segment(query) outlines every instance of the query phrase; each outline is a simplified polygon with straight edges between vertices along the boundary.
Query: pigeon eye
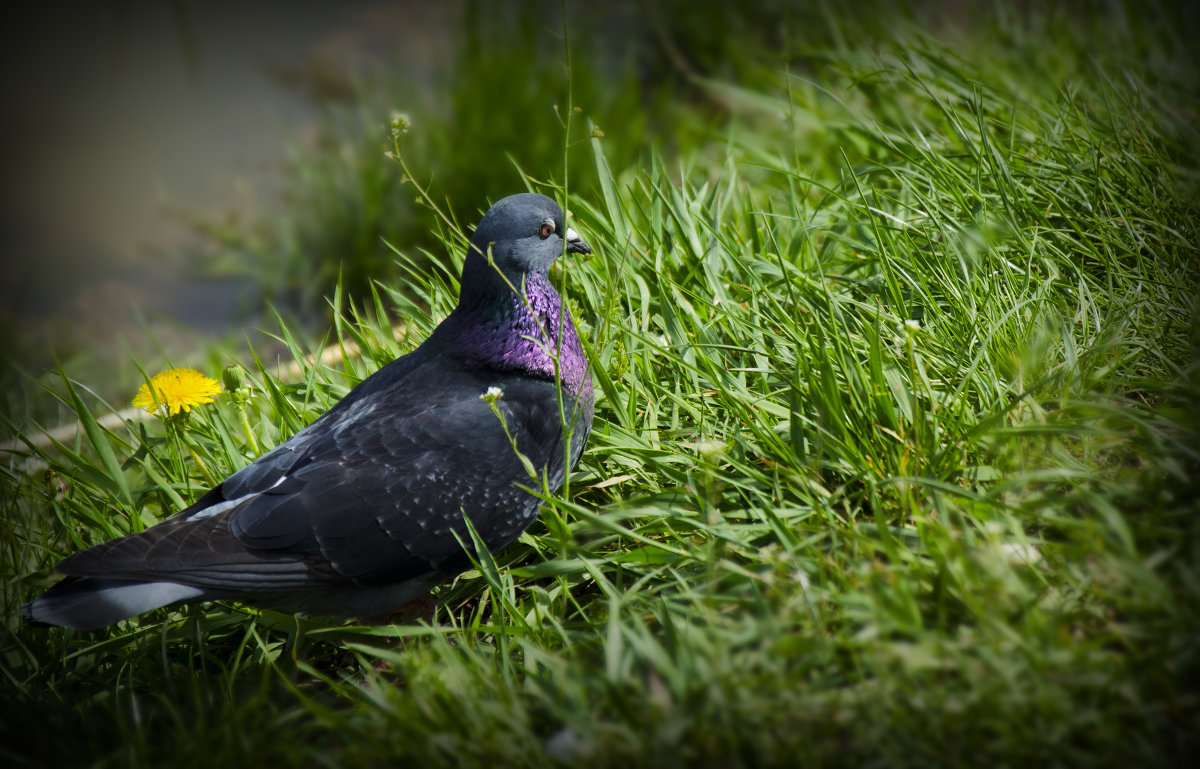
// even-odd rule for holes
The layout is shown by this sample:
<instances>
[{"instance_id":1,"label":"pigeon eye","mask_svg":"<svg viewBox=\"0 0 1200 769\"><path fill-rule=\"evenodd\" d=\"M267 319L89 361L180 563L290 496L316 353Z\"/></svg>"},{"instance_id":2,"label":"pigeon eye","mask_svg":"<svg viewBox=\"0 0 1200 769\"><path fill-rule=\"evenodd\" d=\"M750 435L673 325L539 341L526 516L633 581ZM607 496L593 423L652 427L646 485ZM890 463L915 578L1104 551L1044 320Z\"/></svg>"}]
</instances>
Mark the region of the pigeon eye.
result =
<instances>
[{"instance_id":1,"label":"pigeon eye","mask_svg":"<svg viewBox=\"0 0 1200 769\"><path fill-rule=\"evenodd\" d=\"M540 237L544 239L548 238L551 234L555 232L555 223L548 221L542 224L540 228Z\"/></svg>"}]
</instances>

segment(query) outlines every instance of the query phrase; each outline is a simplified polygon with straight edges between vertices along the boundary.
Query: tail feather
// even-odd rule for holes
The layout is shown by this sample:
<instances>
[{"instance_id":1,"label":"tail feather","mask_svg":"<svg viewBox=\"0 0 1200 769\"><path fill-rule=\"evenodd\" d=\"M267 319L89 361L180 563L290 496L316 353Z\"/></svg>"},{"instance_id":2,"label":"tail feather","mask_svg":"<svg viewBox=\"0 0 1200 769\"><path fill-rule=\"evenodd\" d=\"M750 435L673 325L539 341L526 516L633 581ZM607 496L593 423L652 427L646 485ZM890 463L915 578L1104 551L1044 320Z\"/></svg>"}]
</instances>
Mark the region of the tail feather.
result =
<instances>
[{"instance_id":1,"label":"tail feather","mask_svg":"<svg viewBox=\"0 0 1200 769\"><path fill-rule=\"evenodd\" d=\"M189 602L213 597L204 588L163 581L148 582L94 577L68 577L29 603L22 606L20 612L25 619L38 624L63 626L81 630L96 629L156 608L180 602Z\"/></svg>"}]
</instances>

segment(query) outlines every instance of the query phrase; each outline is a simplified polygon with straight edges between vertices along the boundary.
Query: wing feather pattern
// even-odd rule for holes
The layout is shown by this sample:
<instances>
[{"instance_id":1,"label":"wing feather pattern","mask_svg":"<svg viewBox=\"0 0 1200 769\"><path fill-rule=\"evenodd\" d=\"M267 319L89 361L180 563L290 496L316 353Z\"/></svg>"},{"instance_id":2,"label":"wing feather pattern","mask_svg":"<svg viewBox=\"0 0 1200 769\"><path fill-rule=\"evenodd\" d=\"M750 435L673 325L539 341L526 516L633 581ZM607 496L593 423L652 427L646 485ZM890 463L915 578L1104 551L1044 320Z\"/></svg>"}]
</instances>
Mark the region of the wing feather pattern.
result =
<instances>
[{"instance_id":1,"label":"wing feather pattern","mask_svg":"<svg viewBox=\"0 0 1200 769\"><path fill-rule=\"evenodd\" d=\"M144 532L77 553L61 562L60 570L67 575L166 580L229 592L302 589L347 584L381 584L464 567L467 561L455 533L467 541L464 510L479 531L488 532L486 544L494 550L511 543L537 513L537 499L517 486L516 478L531 486L500 422L480 395L496 382L494 373L409 358L402 359L401 381L375 393L365 408L361 397L349 398L277 449L228 478L188 508ZM536 379L508 378L498 406L519 449L539 468L562 463L563 445L554 383ZM408 385L429 397L417 405L402 396ZM573 439L581 446L586 434Z\"/></svg>"}]
</instances>

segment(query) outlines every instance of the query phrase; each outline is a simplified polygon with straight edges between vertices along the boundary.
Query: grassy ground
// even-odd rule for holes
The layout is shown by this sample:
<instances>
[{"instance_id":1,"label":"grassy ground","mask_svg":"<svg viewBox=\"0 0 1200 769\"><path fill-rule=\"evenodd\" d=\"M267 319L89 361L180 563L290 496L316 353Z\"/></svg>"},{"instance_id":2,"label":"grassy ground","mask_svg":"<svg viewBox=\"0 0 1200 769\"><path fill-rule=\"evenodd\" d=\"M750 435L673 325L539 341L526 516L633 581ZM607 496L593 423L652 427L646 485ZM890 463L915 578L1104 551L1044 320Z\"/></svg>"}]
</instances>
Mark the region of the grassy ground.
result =
<instances>
[{"instance_id":1,"label":"grassy ground","mask_svg":"<svg viewBox=\"0 0 1200 769\"><path fill-rule=\"evenodd\" d=\"M11 765L181 766L262 760L304 765L375 766L381 758L435 765L1170 765L1195 752L1200 711L1199 407L1194 79L1176 66L1181 30L1152 14L1107 21L1001 17L962 36L898 25L889 39L844 39L789 64L772 89L696 79L691 85L736 114L708 142L667 161L657 151L615 171L586 114L573 116L568 140L590 150L594 184L568 190L574 226L599 252L556 271L585 337L598 392L596 426L581 466L519 543L441 589L435 624L345 628L226 604L160 612L94 634L28 629L16 620L15 606L49 583L53 561L76 548L151 524L315 417L369 372L418 343L454 302L461 243L445 231L435 260L396 253L406 279L343 311L334 336L365 353L335 366L305 364L299 383L253 371L248 435L234 402L224 397L173 432L160 423L107 432L98 428L42 457L50 473L15 460L4 472L1 756ZM64 397L82 418L109 408L66 379ZM297 362L311 350L282 331ZM407 323L407 337L394 341L392 322Z\"/></svg>"}]
</instances>

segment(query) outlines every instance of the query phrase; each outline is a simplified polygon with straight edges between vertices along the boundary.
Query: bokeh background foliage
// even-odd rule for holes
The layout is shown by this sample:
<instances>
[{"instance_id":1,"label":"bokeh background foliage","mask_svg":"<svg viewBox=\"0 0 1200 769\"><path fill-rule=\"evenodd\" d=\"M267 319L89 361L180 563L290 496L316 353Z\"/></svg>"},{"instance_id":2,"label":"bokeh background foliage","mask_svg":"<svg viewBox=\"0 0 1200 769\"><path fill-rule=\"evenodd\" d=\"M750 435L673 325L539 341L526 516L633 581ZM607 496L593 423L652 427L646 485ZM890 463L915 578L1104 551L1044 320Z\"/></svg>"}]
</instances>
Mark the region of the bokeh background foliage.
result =
<instances>
[{"instance_id":1,"label":"bokeh background foliage","mask_svg":"<svg viewBox=\"0 0 1200 769\"><path fill-rule=\"evenodd\" d=\"M300 375L281 378L272 365L251 366L250 438L230 398L200 410L175 433L150 423L108 431L90 422L76 442L5 466L2 754L16 762L102 765L209 764L223 760L375 766L381 758L439 765L791 765L1176 764L1196 749L1198 654L1197 404L1196 75L1183 8L1114 4L1099 9L930 5L840 9L761 3L746 9L663 2L646 9L645 26L619 29L627 54L604 48L616 33L582 11L528 4L515 16L472 6L455 69L426 102L369 82L329 103L329 151L293 158L288 214L243 231L213 229L212 258L261 271L263 291L291 309L331 310L327 339L281 318L279 349ZM226 605L163 611L95 635L30 629L17 622L15 607L49 582L53 561L76 548L151 524L312 419L378 366L418 344L453 304L462 242L427 203L468 224L485 202L526 186L562 195L596 256L565 260L556 273L585 337L598 391L597 423L582 465L522 540L441 589L435 623L360 629ZM108 409L67 371L56 390L79 419ZM329 340L362 353L330 364L309 354ZM386 126L397 103L408 109L413 127L393 141Z\"/></svg>"}]
</instances>

